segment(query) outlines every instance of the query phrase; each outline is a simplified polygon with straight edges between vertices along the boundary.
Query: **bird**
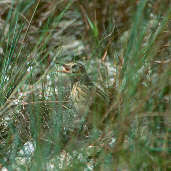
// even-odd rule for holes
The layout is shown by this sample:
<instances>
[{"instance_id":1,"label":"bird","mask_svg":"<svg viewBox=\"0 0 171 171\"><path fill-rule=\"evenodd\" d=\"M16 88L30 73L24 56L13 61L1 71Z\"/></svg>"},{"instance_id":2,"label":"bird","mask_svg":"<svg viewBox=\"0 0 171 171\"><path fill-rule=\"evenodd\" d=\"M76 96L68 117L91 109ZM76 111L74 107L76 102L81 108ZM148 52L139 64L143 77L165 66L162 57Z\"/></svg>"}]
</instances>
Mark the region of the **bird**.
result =
<instances>
[{"instance_id":1,"label":"bird","mask_svg":"<svg viewBox=\"0 0 171 171\"><path fill-rule=\"evenodd\" d=\"M89 127L97 127L95 128L101 127L103 123L101 123L101 122L106 110L109 103L109 99L107 94L102 90L99 88L92 82L87 73L85 67L82 63L78 62L70 62L66 64L62 64L63 68L62 72L70 75L71 83L71 90L70 95L73 102L73 104L76 110L83 119L85 119L88 124Z\"/></svg>"}]
</instances>

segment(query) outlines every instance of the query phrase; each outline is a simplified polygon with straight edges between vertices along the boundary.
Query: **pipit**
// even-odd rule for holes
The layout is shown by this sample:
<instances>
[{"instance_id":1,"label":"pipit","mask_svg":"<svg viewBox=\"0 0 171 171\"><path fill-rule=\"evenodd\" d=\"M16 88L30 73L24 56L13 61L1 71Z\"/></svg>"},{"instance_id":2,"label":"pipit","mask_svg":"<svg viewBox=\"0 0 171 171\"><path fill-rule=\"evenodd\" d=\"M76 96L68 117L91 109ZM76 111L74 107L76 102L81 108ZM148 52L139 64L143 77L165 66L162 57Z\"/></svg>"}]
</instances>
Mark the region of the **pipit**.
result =
<instances>
[{"instance_id":1,"label":"pipit","mask_svg":"<svg viewBox=\"0 0 171 171\"><path fill-rule=\"evenodd\" d=\"M72 62L67 64L63 64L63 68L64 68L62 72L69 74L70 74L71 82L72 86L71 91L71 98L76 109L79 114L87 121L89 126L94 127L98 127L102 124L101 121L104 115L107 108L109 99L107 95L92 82L88 75L84 66L80 63L74 63Z\"/></svg>"}]
</instances>

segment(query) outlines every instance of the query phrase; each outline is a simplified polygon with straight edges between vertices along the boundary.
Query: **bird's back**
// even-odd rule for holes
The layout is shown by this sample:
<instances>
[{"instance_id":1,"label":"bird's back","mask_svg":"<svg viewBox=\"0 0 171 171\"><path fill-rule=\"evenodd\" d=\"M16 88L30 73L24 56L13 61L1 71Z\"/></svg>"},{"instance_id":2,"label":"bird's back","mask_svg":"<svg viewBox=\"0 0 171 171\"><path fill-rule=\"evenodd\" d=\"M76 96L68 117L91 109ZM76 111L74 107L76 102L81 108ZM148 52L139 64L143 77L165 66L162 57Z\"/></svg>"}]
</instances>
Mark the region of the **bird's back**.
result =
<instances>
[{"instance_id":1,"label":"bird's back","mask_svg":"<svg viewBox=\"0 0 171 171\"><path fill-rule=\"evenodd\" d=\"M94 84L86 85L78 81L73 86L71 93L71 97L75 107L80 116L85 117L89 124L93 125L99 122L104 114L108 104L108 97L101 89L97 88Z\"/></svg>"}]
</instances>

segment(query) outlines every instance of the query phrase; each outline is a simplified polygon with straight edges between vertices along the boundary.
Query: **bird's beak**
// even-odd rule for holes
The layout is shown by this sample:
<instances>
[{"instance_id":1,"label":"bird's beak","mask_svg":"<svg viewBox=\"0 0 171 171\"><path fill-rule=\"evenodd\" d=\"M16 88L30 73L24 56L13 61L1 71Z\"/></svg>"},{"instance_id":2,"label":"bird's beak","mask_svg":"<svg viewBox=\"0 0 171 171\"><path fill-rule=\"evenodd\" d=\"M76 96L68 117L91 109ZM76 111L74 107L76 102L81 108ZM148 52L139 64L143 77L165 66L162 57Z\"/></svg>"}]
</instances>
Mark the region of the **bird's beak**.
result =
<instances>
[{"instance_id":1,"label":"bird's beak","mask_svg":"<svg viewBox=\"0 0 171 171\"><path fill-rule=\"evenodd\" d=\"M62 64L63 68L64 69L56 72L68 73L71 73L70 66L66 65L67 64Z\"/></svg>"},{"instance_id":2,"label":"bird's beak","mask_svg":"<svg viewBox=\"0 0 171 171\"><path fill-rule=\"evenodd\" d=\"M70 66L69 66L65 64L63 64L63 72L66 73L71 73L71 69Z\"/></svg>"}]
</instances>

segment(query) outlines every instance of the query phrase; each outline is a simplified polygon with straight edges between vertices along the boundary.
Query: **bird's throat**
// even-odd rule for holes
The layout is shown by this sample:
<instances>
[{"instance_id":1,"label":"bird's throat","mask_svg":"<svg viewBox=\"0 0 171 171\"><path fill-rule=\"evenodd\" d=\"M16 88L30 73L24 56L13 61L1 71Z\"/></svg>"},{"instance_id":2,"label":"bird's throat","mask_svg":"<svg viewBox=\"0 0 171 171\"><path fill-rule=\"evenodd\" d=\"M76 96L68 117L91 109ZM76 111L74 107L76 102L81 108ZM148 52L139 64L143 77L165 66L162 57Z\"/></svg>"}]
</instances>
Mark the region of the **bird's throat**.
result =
<instances>
[{"instance_id":1,"label":"bird's throat","mask_svg":"<svg viewBox=\"0 0 171 171\"><path fill-rule=\"evenodd\" d=\"M80 82L80 84L88 85L92 85L93 84L90 79L87 75L88 74L84 75L86 74L82 75L84 74L81 74L77 75L73 75L71 79L72 85L73 86L76 82Z\"/></svg>"}]
</instances>

